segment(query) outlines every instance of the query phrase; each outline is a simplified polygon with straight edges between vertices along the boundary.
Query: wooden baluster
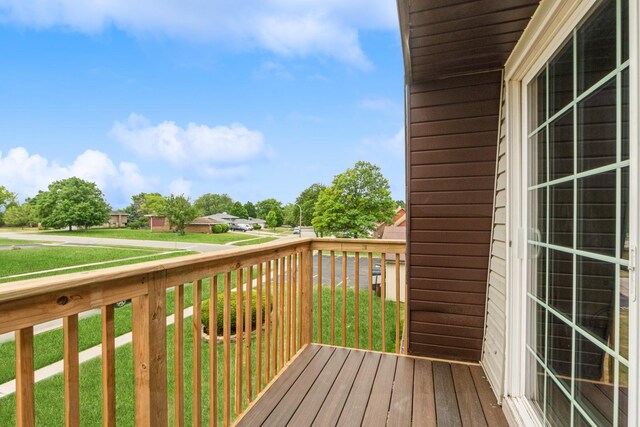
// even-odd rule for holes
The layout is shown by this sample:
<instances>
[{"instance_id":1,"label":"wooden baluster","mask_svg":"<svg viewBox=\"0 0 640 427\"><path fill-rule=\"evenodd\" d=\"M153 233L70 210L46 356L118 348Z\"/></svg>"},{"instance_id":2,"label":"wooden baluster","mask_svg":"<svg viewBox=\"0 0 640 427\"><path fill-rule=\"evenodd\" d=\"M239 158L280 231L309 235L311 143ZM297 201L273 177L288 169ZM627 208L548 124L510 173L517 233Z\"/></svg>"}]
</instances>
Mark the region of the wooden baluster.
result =
<instances>
[{"instance_id":1,"label":"wooden baluster","mask_svg":"<svg viewBox=\"0 0 640 427\"><path fill-rule=\"evenodd\" d=\"M167 389L166 319L166 271L150 273L147 275L148 293L132 299L134 323L133 321L133 346L135 397L135 426L143 426L163 427L168 424Z\"/></svg>"},{"instance_id":2,"label":"wooden baluster","mask_svg":"<svg viewBox=\"0 0 640 427\"><path fill-rule=\"evenodd\" d=\"M301 264L301 280L300 303L300 312L301 316L300 323L301 336L300 345L302 346L311 343L313 335L313 254L310 249L306 249L301 254L302 259Z\"/></svg>"},{"instance_id":3,"label":"wooden baluster","mask_svg":"<svg viewBox=\"0 0 640 427\"><path fill-rule=\"evenodd\" d=\"M271 304L272 297L271 296L271 285L272 281L271 270L271 261L266 262L266 272L265 276L266 286L265 315L265 378L264 380L265 384L269 384L271 377L271 326L273 318Z\"/></svg>"},{"instance_id":4,"label":"wooden baluster","mask_svg":"<svg viewBox=\"0 0 640 427\"><path fill-rule=\"evenodd\" d=\"M396 253L395 256L395 268L396 304L396 345L395 349L396 353L400 353L400 303L401 305L400 296L400 254Z\"/></svg>"},{"instance_id":5,"label":"wooden baluster","mask_svg":"<svg viewBox=\"0 0 640 427\"><path fill-rule=\"evenodd\" d=\"M381 277L380 284L381 306L381 341L382 347L381 351L386 352L386 333L385 329L386 323L385 316L386 284L386 256L383 252L381 255Z\"/></svg>"},{"instance_id":6,"label":"wooden baluster","mask_svg":"<svg viewBox=\"0 0 640 427\"><path fill-rule=\"evenodd\" d=\"M292 330L293 321L292 310L292 306L293 262L293 255L289 255L287 258L288 265L287 266L287 275L286 298L286 331L287 339L285 349L285 360L289 362L291 355L291 345L293 337Z\"/></svg>"},{"instance_id":7,"label":"wooden baluster","mask_svg":"<svg viewBox=\"0 0 640 427\"><path fill-rule=\"evenodd\" d=\"M33 327L29 327L16 331L15 336L16 360L16 422L18 427L35 427L34 374L33 349Z\"/></svg>"},{"instance_id":8,"label":"wooden baluster","mask_svg":"<svg viewBox=\"0 0 640 427\"><path fill-rule=\"evenodd\" d=\"M241 268L236 271L236 336L235 385L235 413L237 417L242 411L242 407L243 383L242 379L243 343L243 269Z\"/></svg>"},{"instance_id":9,"label":"wooden baluster","mask_svg":"<svg viewBox=\"0 0 640 427\"><path fill-rule=\"evenodd\" d=\"M342 256L343 265L342 266L342 346L346 348L346 343L347 319L346 315L347 309L347 288L348 284L347 279L347 265L348 259L346 251L343 251Z\"/></svg>"},{"instance_id":10,"label":"wooden baluster","mask_svg":"<svg viewBox=\"0 0 640 427\"><path fill-rule=\"evenodd\" d=\"M322 344L323 340L322 313L323 313L322 304L322 277L323 271L322 273L323 260L322 251L318 251L317 254L317 342Z\"/></svg>"},{"instance_id":11,"label":"wooden baluster","mask_svg":"<svg viewBox=\"0 0 640 427\"><path fill-rule=\"evenodd\" d=\"M231 379L231 350L230 346L231 340L231 292L231 286L232 279L231 272L226 272L224 282L223 315L223 401L223 422L225 426L229 426L231 422L231 405L230 401L231 391L230 387Z\"/></svg>"},{"instance_id":12,"label":"wooden baluster","mask_svg":"<svg viewBox=\"0 0 640 427\"><path fill-rule=\"evenodd\" d=\"M174 377L175 389L174 412L174 423L176 427L180 427L184 425L184 285L177 285L174 290L175 303L174 318Z\"/></svg>"},{"instance_id":13,"label":"wooden baluster","mask_svg":"<svg viewBox=\"0 0 640 427\"><path fill-rule=\"evenodd\" d=\"M368 350L372 350L372 315L373 293L373 267L372 254L370 251L368 254Z\"/></svg>"},{"instance_id":14,"label":"wooden baluster","mask_svg":"<svg viewBox=\"0 0 640 427\"><path fill-rule=\"evenodd\" d=\"M273 291L274 297L273 312L273 355L272 378L275 376L278 370L278 366L279 336L280 336L279 331L280 313L279 306L279 276L280 260L276 259L274 262L274 282Z\"/></svg>"},{"instance_id":15,"label":"wooden baluster","mask_svg":"<svg viewBox=\"0 0 640 427\"><path fill-rule=\"evenodd\" d=\"M259 263L257 266L257 274L256 281L257 279L256 320L256 392L260 393L262 389L262 335L262 316L263 294L262 295L263 287L263 280L262 276L263 272L263 264Z\"/></svg>"},{"instance_id":16,"label":"wooden baluster","mask_svg":"<svg viewBox=\"0 0 640 427\"><path fill-rule=\"evenodd\" d=\"M355 331L355 348L358 349L360 348L359 341L359 306L360 308L359 302L360 286L359 288L360 278L360 273L359 252L355 252L354 267L354 289L355 293L354 297Z\"/></svg>"},{"instance_id":17,"label":"wooden baluster","mask_svg":"<svg viewBox=\"0 0 640 427\"><path fill-rule=\"evenodd\" d=\"M103 427L115 427L116 423L116 399L115 376L115 337L114 314L114 304L101 307L102 333L102 345L101 349L102 355L102 409Z\"/></svg>"},{"instance_id":18,"label":"wooden baluster","mask_svg":"<svg viewBox=\"0 0 640 427\"><path fill-rule=\"evenodd\" d=\"M201 374L202 370L201 351L201 312L202 290L202 281L198 280L193 283L192 289L193 291L193 309L192 322L193 344L192 380L193 382L193 424L200 427L201 423L202 406L201 404L202 388L202 378Z\"/></svg>"},{"instance_id":19,"label":"wooden baluster","mask_svg":"<svg viewBox=\"0 0 640 427\"><path fill-rule=\"evenodd\" d=\"M330 292L331 290L330 301L331 306L330 315L330 344L334 346L335 330L335 268L335 252L331 250L330 255Z\"/></svg>"},{"instance_id":20,"label":"wooden baluster","mask_svg":"<svg viewBox=\"0 0 640 427\"><path fill-rule=\"evenodd\" d=\"M284 358L285 330L285 293L286 283L285 278L286 262L286 258L282 258L280 268L280 286L279 291L280 295L279 320L279 341L278 368L278 372L280 371L285 362Z\"/></svg>"},{"instance_id":21,"label":"wooden baluster","mask_svg":"<svg viewBox=\"0 0 640 427\"><path fill-rule=\"evenodd\" d=\"M246 279L245 306L245 319L244 323L245 327L245 342L244 340L245 348L245 371L246 395L245 404L247 404L251 401L253 397L251 367L251 344L252 322L252 287L253 267L249 267L247 270Z\"/></svg>"},{"instance_id":22,"label":"wooden baluster","mask_svg":"<svg viewBox=\"0 0 640 427\"><path fill-rule=\"evenodd\" d=\"M296 256L297 263L296 264L294 280L295 285L295 289L294 310L296 322L295 325L296 334L295 345L295 352L297 353L301 346L302 338L301 321L302 317L301 313L301 309L302 275L302 253L297 253Z\"/></svg>"},{"instance_id":23,"label":"wooden baluster","mask_svg":"<svg viewBox=\"0 0 640 427\"><path fill-rule=\"evenodd\" d=\"M218 371L217 367L218 359L217 333L218 327L218 310L217 305L218 297L218 276L214 275L211 280L210 296L209 301L209 323L208 327L209 331L209 416L209 423L210 427L216 427L218 418Z\"/></svg>"},{"instance_id":24,"label":"wooden baluster","mask_svg":"<svg viewBox=\"0 0 640 427\"><path fill-rule=\"evenodd\" d=\"M64 383L65 423L66 427L79 426L80 422L79 391L79 360L78 337L78 314L63 318L64 352Z\"/></svg>"}]
</instances>

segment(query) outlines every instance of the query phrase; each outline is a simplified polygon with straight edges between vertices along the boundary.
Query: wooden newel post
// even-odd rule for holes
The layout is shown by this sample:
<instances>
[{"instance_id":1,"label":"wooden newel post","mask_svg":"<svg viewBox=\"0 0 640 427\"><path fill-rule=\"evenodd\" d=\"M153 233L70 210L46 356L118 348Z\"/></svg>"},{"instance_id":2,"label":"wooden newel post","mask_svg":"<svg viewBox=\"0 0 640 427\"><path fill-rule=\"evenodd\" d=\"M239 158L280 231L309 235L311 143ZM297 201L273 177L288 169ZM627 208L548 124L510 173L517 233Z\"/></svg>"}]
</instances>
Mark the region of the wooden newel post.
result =
<instances>
[{"instance_id":1,"label":"wooden newel post","mask_svg":"<svg viewBox=\"0 0 640 427\"><path fill-rule=\"evenodd\" d=\"M301 320L300 324L301 332L301 341L300 345L303 346L312 342L313 322L313 251L309 248L302 251L302 255L301 302Z\"/></svg>"},{"instance_id":2,"label":"wooden newel post","mask_svg":"<svg viewBox=\"0 0 640 427\"><path fill-rule=\"evenodd\" d=\"M133 340L135 399L135 426L163 427L168 425L167 368L166 335L166 274L161 272L147 274L148 295L137 297L132 300L133 312Z\"/></svg>"}]
</instances>

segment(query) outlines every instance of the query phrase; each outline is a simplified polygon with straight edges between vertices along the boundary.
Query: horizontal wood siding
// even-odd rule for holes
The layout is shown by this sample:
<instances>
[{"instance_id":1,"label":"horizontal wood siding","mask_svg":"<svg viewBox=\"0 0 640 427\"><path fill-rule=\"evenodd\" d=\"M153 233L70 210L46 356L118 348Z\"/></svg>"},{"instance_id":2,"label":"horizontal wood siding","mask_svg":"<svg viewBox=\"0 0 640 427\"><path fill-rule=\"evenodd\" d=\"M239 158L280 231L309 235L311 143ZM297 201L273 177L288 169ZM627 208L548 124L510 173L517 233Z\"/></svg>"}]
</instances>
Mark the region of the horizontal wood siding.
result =
<instances>
[{"instance_id":1,"label":"horizontal wood siding","mask_svg":"<svg viewBox=\"0 0 640 427\"><path fill-rule=\"evenodd\" d=\"M491 72L409 85L409 154L408 175L409 197L409 281L410 317L409 350L411 354L474 361L480 360L483 337L486 295L492 224L500 98L501 72Z\"/></svg>"},{"instance_id":2,"label":"horizontal wood siding","mask_svg":"<svg viewBox=\"0 0 640 427\"><path fill-rule=\"evenodd\" d=\"M505 102L503 97L501 104L502 112L501 116L497 157L498 161L496 172L493 231L487 288L487 298L486 319L483 348L481 363L485 369L489 381L498 399L501 399L503 389L505 346L506 306L506 235L502 231L506 225L506 137Z\"/></svg>"}]
</instances>

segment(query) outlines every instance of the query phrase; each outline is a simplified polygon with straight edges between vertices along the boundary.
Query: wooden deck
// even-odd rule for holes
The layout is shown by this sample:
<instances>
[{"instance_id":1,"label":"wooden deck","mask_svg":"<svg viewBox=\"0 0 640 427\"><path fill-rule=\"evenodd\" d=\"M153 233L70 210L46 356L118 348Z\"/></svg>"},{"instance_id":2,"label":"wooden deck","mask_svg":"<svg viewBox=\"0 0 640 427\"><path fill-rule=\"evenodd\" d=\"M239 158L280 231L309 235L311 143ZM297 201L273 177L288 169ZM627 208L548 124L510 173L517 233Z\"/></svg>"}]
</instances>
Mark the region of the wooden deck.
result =
<instances>
[{"instance_id":1,"label":"wooden deck","mask_svg":"<svg viewBox=\"0 0 640 427\"><path fill-rule=\"evenodd\" d=\"M498 405L480 366L476 365L443 362L391 354L385 354L313 344L304 348L281 374L237 421L238 426L384 426L508 426L502 411Z\"/></svg>"}]
</instances>

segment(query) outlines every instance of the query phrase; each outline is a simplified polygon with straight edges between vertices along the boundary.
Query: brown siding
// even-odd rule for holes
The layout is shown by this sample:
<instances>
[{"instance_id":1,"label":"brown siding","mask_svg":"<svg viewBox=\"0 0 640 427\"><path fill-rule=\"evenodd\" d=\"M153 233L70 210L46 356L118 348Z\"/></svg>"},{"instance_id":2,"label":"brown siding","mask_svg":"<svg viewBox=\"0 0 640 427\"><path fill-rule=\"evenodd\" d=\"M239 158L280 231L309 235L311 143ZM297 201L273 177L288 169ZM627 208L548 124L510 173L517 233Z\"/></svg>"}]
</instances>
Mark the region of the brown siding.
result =
<instances>
[{"instance_id":1,"label":"brown siding","mask_svg":"<svg viewBox=\"0 0 640 427\"><path fill-rule=\"evenodd\" d=\"M499 71L413 84L409 89L409 144L408 175L409 209L409 242L408 247L410 300L409 351L413 354L476 361L480 360L484 319L492 220L497 137L499 117L501 75Z\"/></svg>"}]
</instances>

